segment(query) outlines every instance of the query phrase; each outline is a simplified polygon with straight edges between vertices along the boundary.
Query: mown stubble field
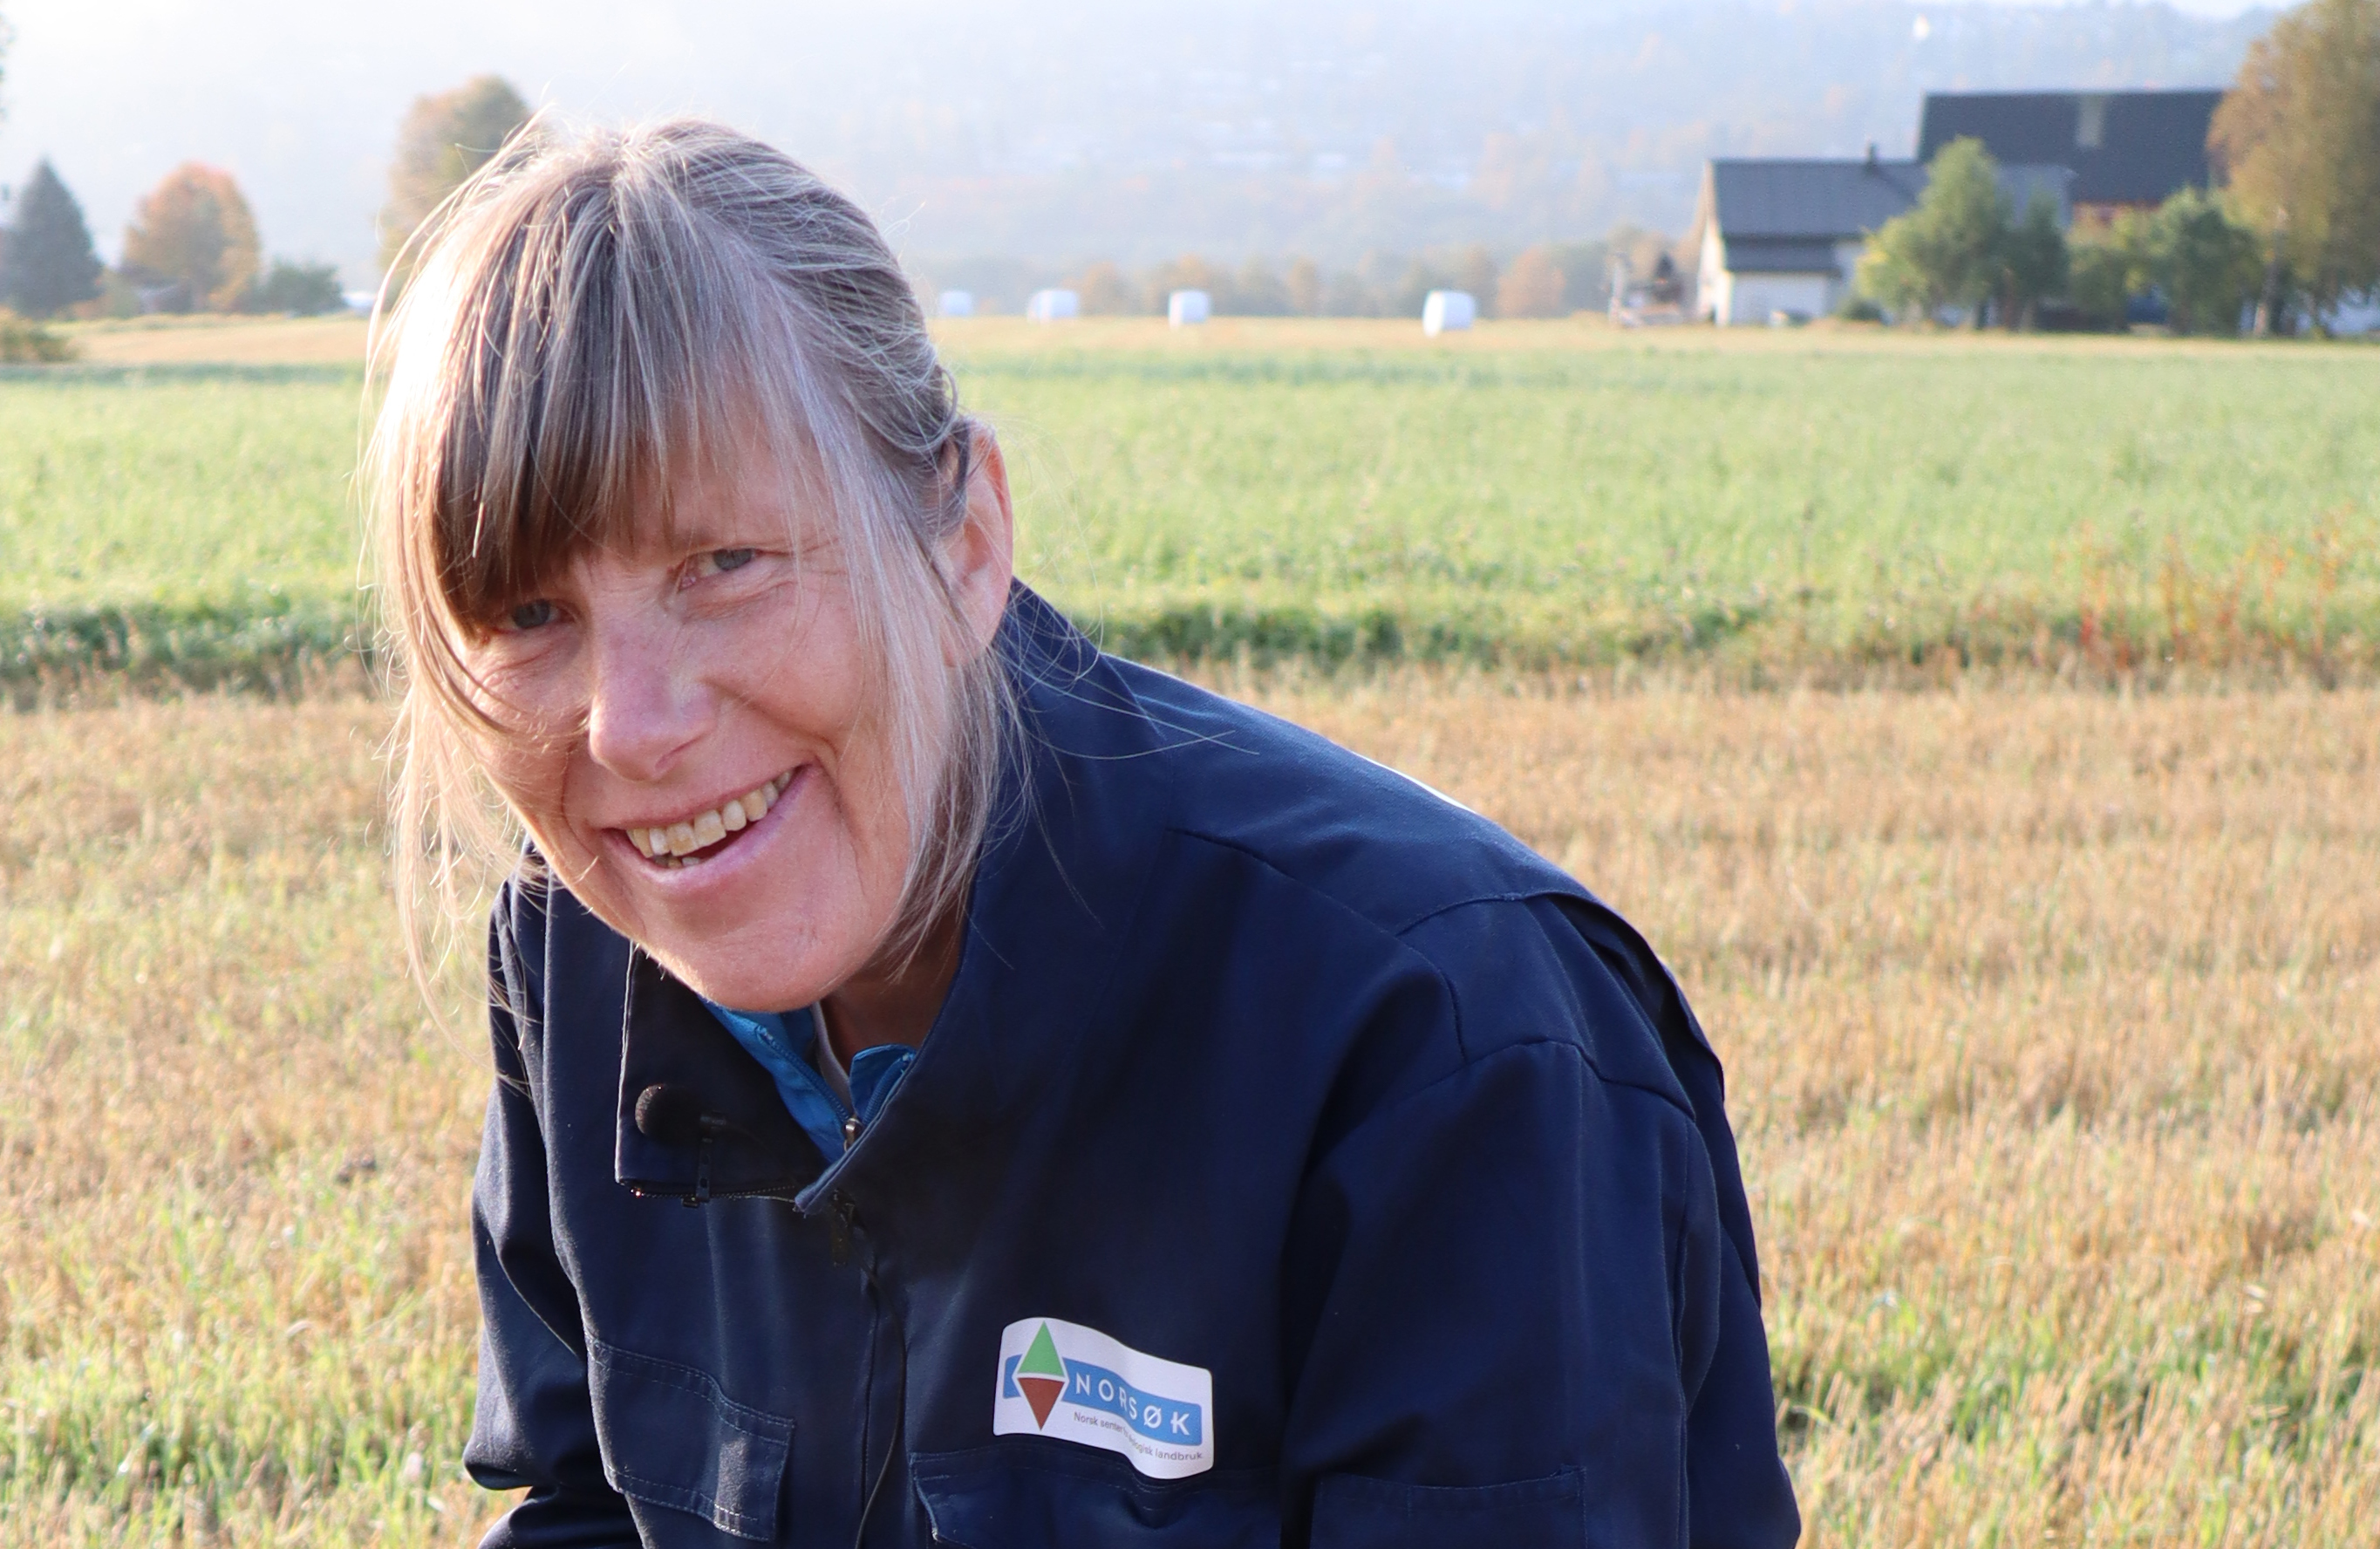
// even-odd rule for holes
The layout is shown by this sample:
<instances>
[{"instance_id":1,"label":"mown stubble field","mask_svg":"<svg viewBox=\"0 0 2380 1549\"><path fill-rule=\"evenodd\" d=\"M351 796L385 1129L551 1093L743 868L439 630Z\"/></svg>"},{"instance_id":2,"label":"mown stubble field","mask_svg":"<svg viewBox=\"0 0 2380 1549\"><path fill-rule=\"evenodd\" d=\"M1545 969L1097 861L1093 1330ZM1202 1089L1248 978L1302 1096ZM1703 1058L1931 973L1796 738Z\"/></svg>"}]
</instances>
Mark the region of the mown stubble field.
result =
<instances>
[{"instance_id":1,"label":"mown stubble field","mask_svg":"<svg viewBox=\"0 0 2380 1549\"><path fill-rule=\"evenodd\" d=\"M2380 1127L2379 694L2364 689L2131 697L2045 688L1888 694L1583 693L1535 678L1404 676L1238 685L1254 696L1499 818L1631 914L1676 967L1724 1056L1762 1240L1783 1418L1813 1543L2363 1543L2380 1513ZM11 1543L450 1543L499 1505L459 1477L475 1331L464 1200L487 1075L477 1043L431 1031L398 964L376 820L384 705L334 698L291 705L206 700L0 717L0 1130L11 1208L0 1214L0 1537Z\"/></svg>"}]
</instances>

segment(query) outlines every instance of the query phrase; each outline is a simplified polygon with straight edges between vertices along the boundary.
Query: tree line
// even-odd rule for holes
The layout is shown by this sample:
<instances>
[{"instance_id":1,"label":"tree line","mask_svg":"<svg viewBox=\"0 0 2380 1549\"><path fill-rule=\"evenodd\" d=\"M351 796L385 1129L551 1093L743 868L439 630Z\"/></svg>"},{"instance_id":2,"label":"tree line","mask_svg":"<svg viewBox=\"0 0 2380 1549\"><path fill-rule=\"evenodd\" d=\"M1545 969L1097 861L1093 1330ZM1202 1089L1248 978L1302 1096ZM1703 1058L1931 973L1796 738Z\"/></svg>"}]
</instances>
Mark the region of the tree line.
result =
<instances>
[{"instance_id":1,"label":"tree line","mask_svg":"<svg viewBox=\"0 0 2380 1549\"><path fill-rule=\"evenodd\" d=\"M2209 146L2219 186L2179 193L2163 207L2061 231L2053 201L2014 204L1980 144L1946 147L1918 207L1876 232L1852 307L1874 314L2116 326L2143 295L2161 300L2171 326L2187 331L2228 331L2252 315L2265 332L2323 317L2344 298L2380 291L2380 0L2309 0L2256 42L2216 116ZM263 260L252 211L229 173L194 161L173 170L140 201L113 269L100 262L79 206L46 160L15 198L0 237L0 305L34 317L160 311L324 311L342 304L335 272L329 265ZM1429 289L1467 290L1489 317L1548 317L1603 306L1615 258L1642 277L1670 255L1657 235L1623 226L1603 241L1538 242L1504 262L1486 245L1367 254L1354 265L1328 270L1309 257L1226 264L1187 254L1135 273L1112 262L1091 263L1070 277L1087 312L1161 312L1172 289L1205 289L1225 315L1416 316ZM401 126L382 226L383 256L401 285L406 242L433 208L529 117L527 104L501 78L485 76L415 103Z\"/></svg>"},{"instance_id":2,"label":"tree line","mask_svg":"<svg viewBox=\"0 0 2380 1549\"><path fill-rule=\"evenodd\" d=\"M344 303L334 266L282 259L263 263L257 226L249 203L230 173L192 161L174 168L140 200L124 235L121 262L111 268L101 262L79 204L45 157L13 198L8 225L0 233L0 304L25 317L132 315L143 311L250 311L310 313L336 310Z\"/></svg>"},{"instance_id":3,"label":"tree line","mask_svg":"<svg viewBox=\"0 0 2380 1549\"><path fill-rule=\"evenodd\" d=\"M2142 299L2162 306L2167 327L2177 333L2274 335L2322 321L2345 299L2380 294L2380 0L2314 0L2283 17L2255 43L2213 119L2208 148L2216 187L2179 190L2160 206L2059 229L2055 201L2039 192L2020 212L1981 142L1959 140L1937 152L1919 204L1877 230L1864 259L1849 312L1924 321L1953 314L2019 329L2052 321L2089 327L2122 327Z\"/></svg>"},{"instance_id":4,"label":"tree line","mask_svg":"<svg viewBox=\"0 0 2380 1549\"><path fill-rule=\"evenodd\" d=\"M1235 265L1198 254L1181 255L1136 270L1107 260L1068 270L983 262L927 264L932 283L977 291L978 305L1018 310L1026 291L1053 281L1075 291L1084 313L1093 315L1163 315L1172 291L1206 291L1218 316L1418 317L1429 291L1449 288L1472 294L1485 317L1549 318L1604 308L1615 262L1635 275L1648 275L1669 257L1670 238L1657 232L1623 224L1602 239L1539 242L1503 261L1485 243L1402 252L1378 249L1348 266L1327 268L1309 256L1293 255L1283 262L1255 255Z\"/></svg>"},{"instance_id":5,"label":"tree line","mask_svg":"<svg viewBox=\"0 0 2380 1549\"><path fill-rule=\"evenodd\" d=\"M255 215L230 173L197 161L177 165L140 200L124 232L121 261L112 267L102 262L79 203L45 157L13 198L0 238L0 306L26 318L122 316L149 312L261 312L307 315L338 311L346 305L334 265L282 259L263 262ZM400 263L407 240L440 202L530 116L527 104L502 78L485 75L450 91L417 99L401 126L382 226L384 259Z\"/></svg>"}]
</instances>

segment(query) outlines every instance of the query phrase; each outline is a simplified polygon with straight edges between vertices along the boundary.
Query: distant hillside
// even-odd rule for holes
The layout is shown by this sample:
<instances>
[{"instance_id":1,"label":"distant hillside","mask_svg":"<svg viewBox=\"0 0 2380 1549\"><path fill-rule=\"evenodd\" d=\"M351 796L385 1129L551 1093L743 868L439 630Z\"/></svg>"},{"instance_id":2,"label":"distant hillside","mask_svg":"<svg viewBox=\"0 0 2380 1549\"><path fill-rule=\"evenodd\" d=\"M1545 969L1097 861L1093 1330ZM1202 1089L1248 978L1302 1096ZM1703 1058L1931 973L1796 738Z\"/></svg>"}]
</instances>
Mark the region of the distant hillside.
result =
<instances>
[{"instance_id":1,"label":"distant hillside","mask_svg":"<svg viewBox=\"0 0 2380 1549\"><path fill-rule=\"evenodd\" d=\"M1921 95L1926 89L2227 84L2270 13L2216 22L2159 6L1939 6L1866 0L1704 0L1597 7L1500 0L1463 8L1368 0L1322 0L1319 5L1205 7L1195 25L1133 24L1132 8L1050 6L1042 46L965 23L921 43L912 79L946 82L965 57L1000 59L997 77L944 103L897 93L842 117L819 152L854 182L914 213L908 240L923 252L1150 261L1177 251L1307 253L1332 264L1364 253L1481 239L1509 249L1537 239L1597 236L1621 220L1675 232L1688 222L1702 161L1712 154L1857 154L1872 141L1892 155L1912 152Z\"/></svg>"},{"instance_id":2,"label":"distant hillside","mask_svg":"<svg viewBox=\"0 0 2380 1549\"><path fill-rule=\"evenodd\" d=\"M929 273L956 258L1000 258L1019 274L1108 257L1134 266L1188 250L1226 261L1303 252L1338 267L1361 256L1483 240L1507 251L1541 238L1597 237L1620 220L1676 231L1688 221L1700 162L1710 154L1908 152L1925 88L2225 84L2271 12L2206 21L2155 4L1936 6L1900 0L1016 0L996 6L945 0L415 0L396 27L372 7L324 7L311 0L244 0L237 29L180 0L3 1L16 28L0 140L0 182L51 154L110 251L137 196L175 163L194 157L231 168L250 196L271 250L335 260L358 285L370 274L388 155L407 101L481 69L501 70L532 98L597 120L693 109L749 128L841 177L899 228L905 251Z\"/></svg>"}]
</instances>

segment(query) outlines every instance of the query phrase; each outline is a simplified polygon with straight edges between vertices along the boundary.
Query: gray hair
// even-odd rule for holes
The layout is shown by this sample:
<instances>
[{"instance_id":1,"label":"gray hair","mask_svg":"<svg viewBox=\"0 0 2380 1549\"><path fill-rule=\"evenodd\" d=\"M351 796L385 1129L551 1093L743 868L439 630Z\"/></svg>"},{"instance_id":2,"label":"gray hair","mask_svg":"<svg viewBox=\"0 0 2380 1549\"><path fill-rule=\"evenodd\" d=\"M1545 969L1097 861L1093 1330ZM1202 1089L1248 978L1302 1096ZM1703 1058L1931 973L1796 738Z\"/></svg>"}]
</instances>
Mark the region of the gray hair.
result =
<instances>
[{"instance_id":1,"label":"gray hair","mask_svg":"<svg viewBox=\"0 0 2380 1549\"><path fill-rule=\"evenodd\" d=\"M415 241L406 294L374 322L373 375L385 393L370 448L386 648L399 695L395 803L398 907L416 970L426 972L423 903L434 896L451 926L472 880L500 873L520 852L520 824L493 799L476 750L517 734L466 665L467 647L584 550L627 542L643 494L666 502L674 479L756 429L783 470L809 470L838 524L911 835L904 896L885 952L910 956L968 887L1019 722L1014 689L997 648L950 669L944 650L958 621L941 547L964 522L978 423L962 411L908 279L868 215L793 159L759 141L701 120L565 135L540 115L440 209Z\"/></svg>"}]
</instances>

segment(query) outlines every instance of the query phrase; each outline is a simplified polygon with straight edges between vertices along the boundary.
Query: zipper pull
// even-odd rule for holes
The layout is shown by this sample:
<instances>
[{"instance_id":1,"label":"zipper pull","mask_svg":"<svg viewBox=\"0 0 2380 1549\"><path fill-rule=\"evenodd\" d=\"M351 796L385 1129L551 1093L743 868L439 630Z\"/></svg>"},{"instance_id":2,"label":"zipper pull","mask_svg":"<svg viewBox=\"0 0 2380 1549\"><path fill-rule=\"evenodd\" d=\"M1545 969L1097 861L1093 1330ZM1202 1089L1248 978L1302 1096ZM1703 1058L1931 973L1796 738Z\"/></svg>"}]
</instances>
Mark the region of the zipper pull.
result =
<instances>
[{"instance_id":1,"label":"zipper pull","mask_svg":"<svg viewBox=\"0 0 2380 1549\"><path fill-rule=\"evenodd\" d=\"M713 1158L717 1140L728 1126L726 1120L721 1116L707 1113L702 1115L699 1122L700 1133L698 1153L698 1169L695 1194L686 1202L690 1206L707 1204L711 1197L711 1180Z\"/></svg>"},{"instance_id":2,"label":"zipper pull","mask_svg":"<svg viewBox=\"0 0 2380 1549\"><path fill-rule=\"evenodd\" d=\"M863 1128L863 1121L856 1114L844 1117L842 1127L842 1137L847 1152L855 1144Z\"/></svg>"},{"instance_id":3,"label":"zipper pull","mask_svg":"<svg viewBox=\"0 0 2380 1549\"><path fill-rule=\"evenodd\" d=\"M837 1268L846 1265L851 1259L852 1238L856 1209L848 1196L839 1190L831 1195L829 1217L831 1261Z\"/></svg>"}]
</instances>

